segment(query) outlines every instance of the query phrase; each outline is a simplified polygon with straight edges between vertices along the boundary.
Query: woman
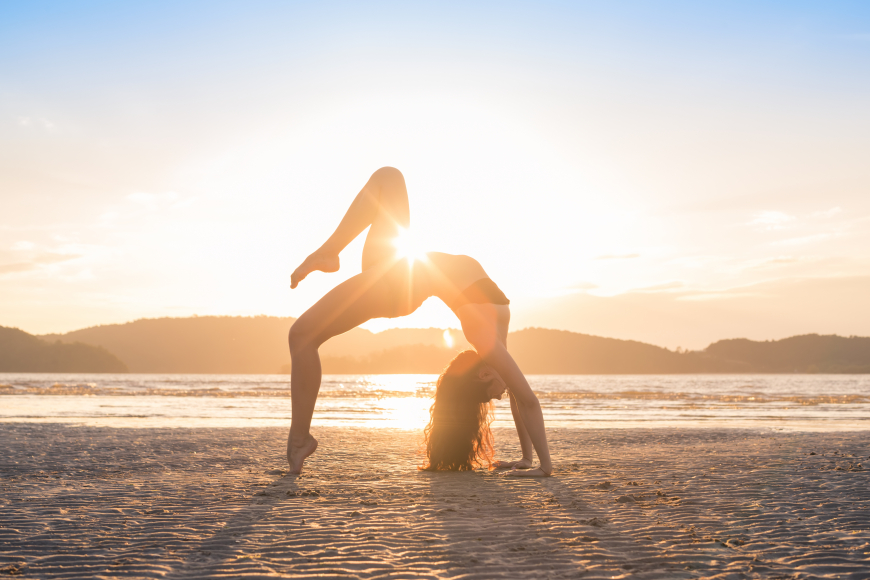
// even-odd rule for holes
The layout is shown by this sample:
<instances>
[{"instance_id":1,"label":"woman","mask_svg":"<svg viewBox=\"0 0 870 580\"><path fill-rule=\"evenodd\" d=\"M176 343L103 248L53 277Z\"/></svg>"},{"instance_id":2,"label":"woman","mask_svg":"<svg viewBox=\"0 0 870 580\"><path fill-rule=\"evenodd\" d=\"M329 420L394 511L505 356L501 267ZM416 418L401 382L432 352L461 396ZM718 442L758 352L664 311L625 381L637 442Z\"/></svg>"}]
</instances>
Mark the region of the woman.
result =
<instances>
[{"instance_id":1,"label":"woman","mask_svg":"<svg viewBox=\"0 0 870 580\"><path fill-rule=\"evenodd\" d=\"M395 243L410 225L408 196L403 176L397 169L385 167L376 171L356 197L335 231L326 242L300 265L291 275L291 288L295 288L312 271L334 272L339 269L339 253L365 229L369 228L362 254L362 272L337 286L299 317L290 329L292 417L287 453L291 473L300 473L305 459L317 449L317 442L310 433L310 424L321 381L321 369L318 347L328 339L348 331L373 318L405 316L415 311L427 297L436 296L451 308L458 318L466 338L473 347L479 361L461 373L460 384L485 383L491 398L499 398L506 388L510 392L511 406L524 457L520 462L498 463L496 467L514 467L513 475L541 477L551 475L552 469L540 404L519 368L506 349L509 318L509 302L476 260L466 256L429 252L420 260L405 259L398 255ZM533 449L537 454L541 466L531 469ZM430 448L430 468L439 469L437 463L433 468Z\"/></svg>"}]
</instances>

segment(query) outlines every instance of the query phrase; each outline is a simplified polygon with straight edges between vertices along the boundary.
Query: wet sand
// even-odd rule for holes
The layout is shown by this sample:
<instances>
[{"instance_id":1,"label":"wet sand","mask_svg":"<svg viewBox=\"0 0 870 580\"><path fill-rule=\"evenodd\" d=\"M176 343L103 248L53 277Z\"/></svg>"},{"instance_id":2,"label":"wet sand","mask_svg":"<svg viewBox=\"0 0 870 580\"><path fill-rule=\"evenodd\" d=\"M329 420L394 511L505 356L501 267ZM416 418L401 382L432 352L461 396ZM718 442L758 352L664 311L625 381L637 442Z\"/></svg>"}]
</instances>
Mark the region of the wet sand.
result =
<instances>
[{"instance_id":1,"label":"wet sand","mask_svg":"<svg viewBox=\"0 0 870 580\"><path fill-rule=\"evenodd\" d=\"M192 578L203 577L524 578L870 578L870 432L792 433L703 429L549 430L557 476L543 480L505 478L497 472L429 473L416 471L420 433L388 429L335 428L314 430L321 444L301 478L284 474L285 429L122 429L8 423L0 425L0 574L28 578ZM517 446L510 430L496 431L499 458L510 458Z\"/></svg>"}]
</instances>

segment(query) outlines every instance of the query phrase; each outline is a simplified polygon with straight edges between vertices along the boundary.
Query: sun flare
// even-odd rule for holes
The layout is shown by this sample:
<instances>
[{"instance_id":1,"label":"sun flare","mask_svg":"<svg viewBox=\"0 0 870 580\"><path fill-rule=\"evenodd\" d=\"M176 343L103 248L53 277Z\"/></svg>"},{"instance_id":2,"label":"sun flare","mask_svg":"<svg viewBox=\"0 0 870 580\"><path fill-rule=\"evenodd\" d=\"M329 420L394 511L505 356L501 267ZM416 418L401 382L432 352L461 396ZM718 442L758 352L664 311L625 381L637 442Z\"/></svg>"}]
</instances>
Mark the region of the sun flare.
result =
<instances>
[{"instance_id":1,"label":"sun flare","mask_svg":"<svg viewBox=\"0 0 870 580\"><path fill-rule=\"evenodd\" d=\"M443 334L443 339L445 344L448 348L452 348L454 345L454 340L451 334L449 329L446 329Z\"/></svg>"},{"instance_id":2,"label":"sun flare","mask_svg":"<svg viewBox=\"0 0 870 580\"><path fill-rule=\"evenodd\" d=\"M398 235L394 238L393 243L396 249L396 255L400 258L405 258L410 261L421 260L425 259L425 252L412 234L410 230L406 229L401 229Z\"/></svg>"}]
</instances>

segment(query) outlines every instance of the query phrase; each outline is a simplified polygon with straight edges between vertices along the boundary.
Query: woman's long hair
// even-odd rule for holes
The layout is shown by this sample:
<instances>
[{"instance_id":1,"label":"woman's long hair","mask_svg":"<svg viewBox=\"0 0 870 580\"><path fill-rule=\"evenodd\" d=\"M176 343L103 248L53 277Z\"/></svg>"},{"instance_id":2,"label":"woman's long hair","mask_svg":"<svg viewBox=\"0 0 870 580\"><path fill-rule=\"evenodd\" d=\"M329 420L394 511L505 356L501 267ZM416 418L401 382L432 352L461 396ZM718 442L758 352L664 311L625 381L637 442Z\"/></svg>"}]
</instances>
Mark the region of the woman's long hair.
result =
<instances>
[{"instance_id":1,"label":"woman's long hair","mask_svg":"<svg viewBox=\"0 0 870 580\"><path fill-rule=\"evenodd\" d=\"M493 441L490 426L492 419L492 405L487 390L489 383L480 380L479 373L484 363L475 351L467 350L458 354L448 365L437 380L435 399L430 409L430 420L424 431L428 463L420 469L432 471L463 471L482 466L491 467L493 460Z\"/></svg>"}]
</instances>

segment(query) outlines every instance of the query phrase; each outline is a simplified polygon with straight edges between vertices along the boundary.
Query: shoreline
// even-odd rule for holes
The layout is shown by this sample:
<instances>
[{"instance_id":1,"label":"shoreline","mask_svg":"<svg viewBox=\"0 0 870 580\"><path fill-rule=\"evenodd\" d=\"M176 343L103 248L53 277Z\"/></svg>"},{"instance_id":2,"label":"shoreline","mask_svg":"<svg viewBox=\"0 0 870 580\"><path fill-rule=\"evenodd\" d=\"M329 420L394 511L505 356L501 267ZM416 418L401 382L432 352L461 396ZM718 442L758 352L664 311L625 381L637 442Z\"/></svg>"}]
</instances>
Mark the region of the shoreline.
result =
<instances>
[{"instance_id":1,"label":"shoreline","mask_svg":"<svg viewBox=\"0 0 870 580\"><path fill-rule=\"evenodd\" d=\"M143 578L248 577L505 577L600 578L626 575L639 578L740 577L866 577L870 566L870 432L778 433L739 429L548 429L556 476L542 480L512 479L487 470L464 473L418 472L420 436L400 429L319 428L312 431L321 443L301 476L287 476L283 458L286 428L120 429L52 424L0 423L0 572L38 578L135 576ZM516 437L509 429L495 429L496 451L504 459L517 452Z\"/></svg>"}]
</instances>

